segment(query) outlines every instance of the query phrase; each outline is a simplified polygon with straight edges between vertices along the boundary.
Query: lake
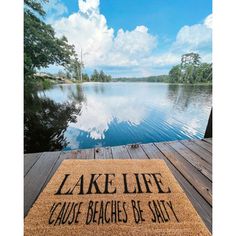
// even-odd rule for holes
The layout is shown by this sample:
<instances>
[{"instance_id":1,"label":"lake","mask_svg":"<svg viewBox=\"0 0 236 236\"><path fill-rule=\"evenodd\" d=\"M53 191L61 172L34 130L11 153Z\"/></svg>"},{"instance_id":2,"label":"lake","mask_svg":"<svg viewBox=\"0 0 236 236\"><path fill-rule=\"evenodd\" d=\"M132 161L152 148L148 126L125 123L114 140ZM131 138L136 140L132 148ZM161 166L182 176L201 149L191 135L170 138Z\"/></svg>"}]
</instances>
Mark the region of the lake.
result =
<instances>
[{"instance_id":1,"label":"lake","mask_svg":"<svg viewBox=\"0 0 236 236\"><path fill-rule=\"evenodd\" d=\"M134 143L144 143L177 140L199 138L203 138L211 108L212 100L212 87L209 85L177 85L169 84L137 82L139 83L122 82L98 83L88 82L90 83L57 85L47 90L40 91L25 98L25 152L51 151L54 150L68 150L82 148L89 148L103 146L113 146Z\"/></svg>"}]
</instances>

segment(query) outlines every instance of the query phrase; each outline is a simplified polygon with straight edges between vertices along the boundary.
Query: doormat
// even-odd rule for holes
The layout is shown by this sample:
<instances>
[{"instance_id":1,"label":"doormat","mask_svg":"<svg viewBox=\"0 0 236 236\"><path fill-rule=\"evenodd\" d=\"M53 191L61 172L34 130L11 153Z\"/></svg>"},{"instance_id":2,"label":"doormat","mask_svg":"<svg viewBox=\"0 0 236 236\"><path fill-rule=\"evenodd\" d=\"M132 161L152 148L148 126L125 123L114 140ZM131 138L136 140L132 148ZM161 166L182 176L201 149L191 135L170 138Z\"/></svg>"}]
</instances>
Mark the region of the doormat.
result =
<instances>
[{"instance_id":1,"label":"doormat","mask_svg":"<svg viewBox=\"0 0 236 236\"><path fill-rule=\"evenodd\" d=\"M47 235L67 236L68 235L133 235L179 235L183 236L198 235L211 235L174 177L163 160L64 160L29 212L25 220L25 224L24 231L26 236Z\"/></svg>"}]
</instances>

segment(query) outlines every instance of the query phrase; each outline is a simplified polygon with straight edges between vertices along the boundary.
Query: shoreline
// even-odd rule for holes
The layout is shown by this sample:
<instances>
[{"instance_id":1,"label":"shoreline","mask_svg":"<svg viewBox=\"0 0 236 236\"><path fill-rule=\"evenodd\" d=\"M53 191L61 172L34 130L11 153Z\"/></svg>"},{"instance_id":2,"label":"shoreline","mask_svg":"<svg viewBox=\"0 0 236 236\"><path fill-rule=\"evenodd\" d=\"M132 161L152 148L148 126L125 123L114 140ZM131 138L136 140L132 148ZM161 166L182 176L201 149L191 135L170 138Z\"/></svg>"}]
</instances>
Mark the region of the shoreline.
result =
<instances>
[{"instance_id":1,"label":"shoreline","mask_svg":"<svg viewBox=\"0 0 236 236\"><path fill-rule=\"evenodd\" d=\"M93 81L82 81L84 82L78 81L79 82L63 83L54 83L58 85L59 84L63 85L64 84L75 84L92 83L102 83L100 84L105 83L153 83L173 85L185 85L192 86L199 85L203 86L203 85L207 86L211 86L214 84L212 83L178 83L162 82L156 82L140 81L113 81L107 82L95 81L97 82Z\"/></svg>"}]
</instances>

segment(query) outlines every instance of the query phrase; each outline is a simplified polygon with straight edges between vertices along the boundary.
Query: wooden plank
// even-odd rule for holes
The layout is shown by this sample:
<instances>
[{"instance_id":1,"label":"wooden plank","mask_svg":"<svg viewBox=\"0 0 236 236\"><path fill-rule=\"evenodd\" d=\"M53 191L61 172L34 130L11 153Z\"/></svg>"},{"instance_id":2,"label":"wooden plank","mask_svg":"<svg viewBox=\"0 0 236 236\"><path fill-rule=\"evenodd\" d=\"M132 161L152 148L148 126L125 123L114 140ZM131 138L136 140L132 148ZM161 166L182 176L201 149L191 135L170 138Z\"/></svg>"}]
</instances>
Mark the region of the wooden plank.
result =
<instances>
[{"instance_id":1,"label":"wooden plank","mask_svg":"<svg viewBox=\"0 0 236 236\"><path fill-rule=\"evenodd\" d=\"M59 157L60 153L61 152L44 152L25 177L24 180L24 215L26 216L30 208L37 198L40 192L41 192L45 182L46 181L49 174L56 162Z\"/></svg>"},{"instance_id":2,"label":"wooden plank","mask_svg":"<svg viewBox=\"0 0 236 236\"><path fill-rule=\"evenodd\" d=\"M110 147L104 147L100 148L95 148L95 159L112 159L112 151Z\"/></svg>"},{"instance_id":3,"label":"wooden plank","mask_svg":"<svg viewBox=\"0 0 236 236\"><path fill-rule=\"evenodd\" d=\"M206 143L212 144L212 138L204 138L203 141L208 142Z\"/></svg>"},{"instance_id":4,"label":"wooden plank","mask_svg":"<svg viewBox=\"0 0 236 236\"><path fill-rule=\"evenodd\" d=\"M59 157L54 165L47 178L44 184L43 188L45 187L50 180L51 178L54 174L62 162L63 160L70 159L76 159L77 157L78 151L74 150L76 151L62 151L59 156Z\"/></svg>"},{"instance_id":5,"label":"wooden plank","mask_svg":"<svg viewBox=\"0 0 236 236\"><path fill-rule=\"evenodd\" d=\"M141 147L149 158L152 159L163 159L164 157L164 156L156 146L152 143L149 143L145 144L141 144Z\"/></svg>"},{"instance_id":6,"label":"wooden plank","mask_svg":"<svg viewBox=\"0 0 236 236\"><path fill-rule=\"evenodd\" d=\"M205 149L212 154L212 144L209 143L201 140L192 140L192 142L193 142Z\"/></svg>"},{"instance_id":7,"label":"wooden plank","mask_svg":"<svg viewBox=\"0 0 236 236\"><path fill-rule=\"evenodd\" d=\"M183 157L190 163L195 167L204 175L209 179L212 180L212 173L211 166L209 163L202 159L197 155L181 143L178 141L179 142L174 141L176 142L166 142L174 149Z\"/></svg>"},{"instance_id":8,"label":"wooden plank","mask_svg":"<svg viewBox=\"0 0 236 236\"><path fill-rule=\"evenodd\" d=\"M123 146L115 146L111 147L112 153L113 160L114 159L129 159L131 158L127 150L125 145L121 145Z\"/></svg>"},{"instance_id":9,"label":"wooden plank","mask_svg":"<svg viewBox=\"0 0 236 236\"><path fill-rule=\"evenodd\" d=\"M199 193L184 177L166 157L164 156L163 160L164 160L174 176L184 191L196 210L206 225L210 232L212 231L212 208L207 202Z\"/></svg>"},{"instance_id":10,"label":"wooden plank","mask_svg":"<svg viewBox=\"0 0 236 236\"><path fill-rule=\"evenodd\" d=\"M201 147L194 142L190 140L185 140L180 142L187 147L189 149L199 156L204 160L208 162L210 164L212 164L212 154L205 149Z\"/></svg>"},{"instance_id":11,"label":"wooden plank","mask_svg":"<svg viewBox=\"0 0 236 236\"><path fill-rule=\"evenodd\" d=\"M150 159L154 159L159 158L164 160L174 176L181 186L185 192L187 196L192 203L198 213L206 225L209 230L212 231L212 209L211 207L206 201L198 192L183 176L162 153L154 144L150 145L151 144L141 144L142 148L146 148L146 150L144 150L149 157ZM159 153L156 155L154 154ZM161 154L160 156L158 155Z\"/></svg>"},{"instance_id":12,"label":"wooden plank","mask_svg":"<svg viewBox=\"0 0 236 236\"><path fill-rule=\"evenodd\" d=\"M24 154L24 177L28 172L36 162L42 154L43 153L32 153L28 154Z\"/></svg>"},{"instance_id":13,"label":"wooden plank","mask_svg":"<svg viewBox=\"0 0 236 236\"><path fill-rule=\"evenodd\" d=\"M126 145L126 147L130 155L131 159L148 159L148 157L139 144L136 144L132 145Z\"/></svg>"},{"instance_id":14,"label":"wooden plank","mask_svg":"<svg viewBox=\"0 0 236 236\"><path fill-rule=\"evenodd\" d=\"M194 187L211 206L212 204L212 185L211 181L207 178L192 165L183 157L170 146L168 144L164 143L155 143L155 144L159 149L168 159L178 170Z\"/></svg>"},{"instance_id":15,"label":"wooden plank","mask_svg":"<svg viewBox=\"0 0 236 236\"><path fill-rule=\"evenodd\" d=\"M94 159L95 157L94 148L90 149L82 149L78 150L77 157L79 159Z\"/></svg>"}]
</instances>

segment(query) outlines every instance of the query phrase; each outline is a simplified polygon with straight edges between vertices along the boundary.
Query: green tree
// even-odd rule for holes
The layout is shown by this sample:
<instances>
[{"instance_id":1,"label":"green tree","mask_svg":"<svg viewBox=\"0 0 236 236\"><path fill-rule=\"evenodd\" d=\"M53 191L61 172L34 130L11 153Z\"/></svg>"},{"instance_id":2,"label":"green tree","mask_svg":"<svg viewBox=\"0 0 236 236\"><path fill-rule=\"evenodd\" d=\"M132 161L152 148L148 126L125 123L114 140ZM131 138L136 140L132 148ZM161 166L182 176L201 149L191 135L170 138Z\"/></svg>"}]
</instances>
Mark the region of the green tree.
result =
<instances>
[{"instance_id":1,"label":"green tree","mask_svg":"<svg viewBox=\"0 0 236 236\"><path fill-rule=\"evenodd\" d=\"M81 80L81 77L82 69L84 66L78 59L76 54L75 58L71 59L67 66L66 67L67 72L69 73L71 78L73 78L77 80Z\"/></svg>"},{"instance_id":2,"label":"green tree","mask_svg":"<svg viewBox=\"0 0 236 236\"><path fill-rule=\"evenodd\" d=\"M91 81L98 82L99 80L99 74L97 70L95 69L92 75L91 76Z\"/></svg>"},{"instance_id":3,"label":"green tree","mask_svg":"<svg viewBox=\"0 0 236 236\"><path fill-rule=\"evenodd\" d=\"M89 77L88 74L84 73L82 75L82 80L85 81L89 81Z\"/></svg>"},{"instance_id":4,"label":"green tree","mask_svg":"<svg viewBox=\"0 0 236 236\"><path fill-rule=\"evenodd\" d=\"M91 76L91 81L98 82L110 82L112 78L110 75L106 75L102 70L99 72L95 69L92 75Z\"/></svg>"},{"instance_id":5,"label":"green tree","mask_svg":"<svg viewBox=\"0 0 236 236\"><path fill-rule=\"evenodd\" d=\"M55 64L64 66L67 65L75 54L74 46L68 44L66 37L56 38L54 30L51 25L47 24L43 21L43 17L45 16L45 12L42 7L41 2L48 2L45 0L24 0L24 72L25 78L32 76L35 73L36 69L47 67L51 64Z\"/></svg>"},{"instance_id":6,"label":"green tree","mask_svg":"<svg viewBox=\"0 0 236 236\"><path fill-rule=\"evenodd\" d=\"M196 53L190 53L182 55L181 60L181 64L175 66L169 71L170 82L187 83L205 82L209 82L212 81L212 64L205 63L201 63L200 59L201 59L200 55Z\"/></svg>"},{"instance_id":7,"label":"green tree","mask_svg":"<svg viewBox=\"0 0 236 236\"><path fill-rule=\"evenodd\" d=\"M181 71L181 66L179 65L177 65L173 67L172 68L169 73L171 83L172 82L179 82L181 79L182 74Z\"/></svg>"},{"instance_id":8,"label":"green tree","mask_svg":"<svg viewBox=\"0 0 236 236\"><path fill-rule=\"evenodd\" d=\"M197 80L200 82L211 82L212 80L212 64L204 63L202 63L199 67L197 73Z\"/></svg>"},{"instance_id":9,"label":"green tree","mask_svg":"<svg viewBox=\"0 0 236 236\"><path fill-rule=\"evenodd\" d=\"M200 64L200 60L201 58L199 54L191 52L192 53L183 54L181 57L181 66L185 66L187 64L194 65L196 66Z\"/></svg>"}]
</instances>

